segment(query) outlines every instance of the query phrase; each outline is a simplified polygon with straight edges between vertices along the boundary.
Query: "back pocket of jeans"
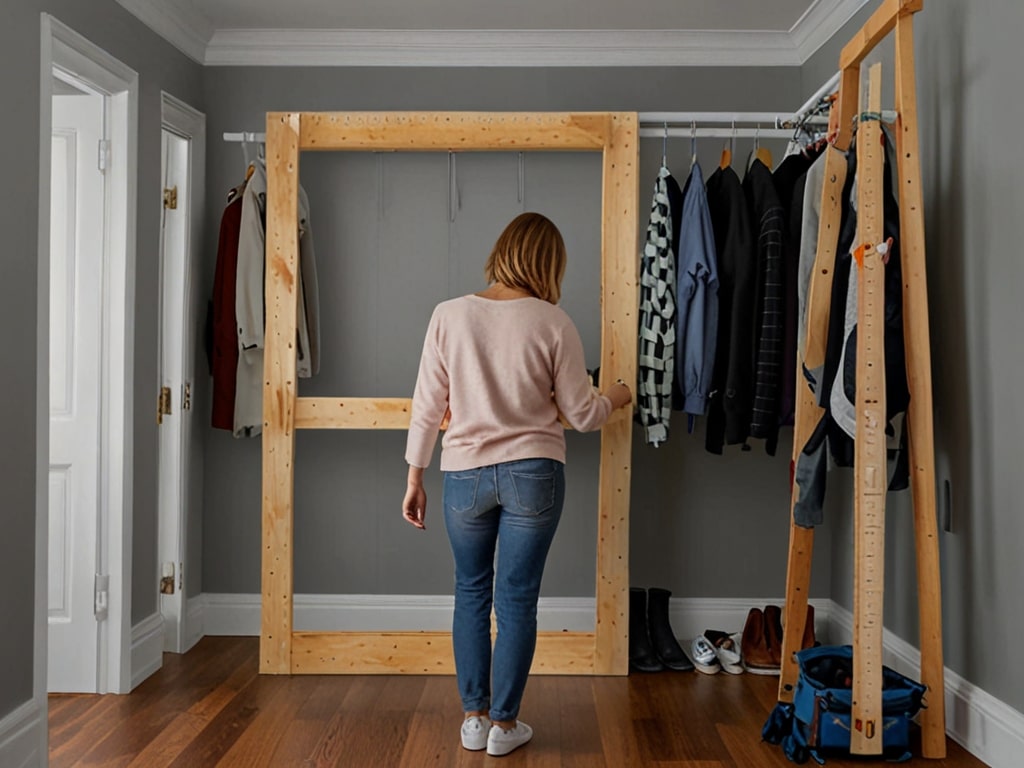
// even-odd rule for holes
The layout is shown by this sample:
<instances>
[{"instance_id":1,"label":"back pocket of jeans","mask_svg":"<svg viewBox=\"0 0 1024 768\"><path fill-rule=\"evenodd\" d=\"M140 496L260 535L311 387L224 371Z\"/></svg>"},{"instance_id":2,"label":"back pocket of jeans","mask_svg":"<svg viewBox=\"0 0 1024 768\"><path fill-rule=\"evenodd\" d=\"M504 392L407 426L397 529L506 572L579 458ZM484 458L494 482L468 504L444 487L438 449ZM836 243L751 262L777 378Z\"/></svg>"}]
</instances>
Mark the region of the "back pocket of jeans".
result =
<instances>
[{"instance_id":1,"label":"back pocket of jeans","mask_svg":"<svg viewBox=\"0 0 1024 768\"><path fill-rule=\"evenodd\" d=\"M520 511L525 514L540 515L552 508L555 502L556 486L555 471L511 471L510 475L516 496L516 500Z\"/></svg>"},{"instance_id":2,"label":"back pocket of jeans","mask_svg":"<svg viewBox=\"0 0 1024 768\"><path fill-rule=\"evenodd\" d=\"M445 474L444 491L444 504L450 509L456 512L466 512L472 510L475 506L480 473L479 469L465 472L453 472Z\"/></svg>"}]
</instances>

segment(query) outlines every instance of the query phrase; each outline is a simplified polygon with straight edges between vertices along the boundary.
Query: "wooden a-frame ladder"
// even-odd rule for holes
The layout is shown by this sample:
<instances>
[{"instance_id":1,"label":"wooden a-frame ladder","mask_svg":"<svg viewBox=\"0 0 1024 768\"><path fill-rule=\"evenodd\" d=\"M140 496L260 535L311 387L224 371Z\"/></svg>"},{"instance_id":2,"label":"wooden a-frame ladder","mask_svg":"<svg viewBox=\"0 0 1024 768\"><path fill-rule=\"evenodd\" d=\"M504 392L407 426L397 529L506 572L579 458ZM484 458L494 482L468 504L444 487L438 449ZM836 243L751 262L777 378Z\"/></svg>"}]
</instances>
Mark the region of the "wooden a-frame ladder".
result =
<instances>
[{"instance_id":1,"label":"wooden a-frame ladder","mask_svg":"<svg viewBox=\"0 0 1024 768\"><path fill-rule=\"evenodd\" d=\"M880 116L881 64L870 68L867 109L858 108L862 62L881 40L895 30L895 91L897 118L897 164L905 353L910 398L905 427L908 431L916 552L920 631L921 681L927 688L926 707L921 713L922 751L926 758L942 758L946 755L939 557L937 535L931 375L924 240L924 227L913 49L913 15L922 9L924 0L886 0L841 52L839 94L830 112L830 134L836 136L827 151L817 253L808 296L806 345L798 354L798 381L803 381L802 366L812 369L824 364L832 281L840 228L843 189L854 123L858 121L858 230L855 244L864 256L851 267L858 269L858 305L855 468L854 664L851 751L858 755L882 754L882 656L886 471L884 343L884 259L875 247L883 241L882 179L883 169ZM792 702L799 673L795 659L805 627L814 530L791 522L779 702ZM793 453L795 462L824 413L810 389L801 385L797 403ZM794 481L791 506L795 506L800 488Z\"/></svg>"}]
</instances>

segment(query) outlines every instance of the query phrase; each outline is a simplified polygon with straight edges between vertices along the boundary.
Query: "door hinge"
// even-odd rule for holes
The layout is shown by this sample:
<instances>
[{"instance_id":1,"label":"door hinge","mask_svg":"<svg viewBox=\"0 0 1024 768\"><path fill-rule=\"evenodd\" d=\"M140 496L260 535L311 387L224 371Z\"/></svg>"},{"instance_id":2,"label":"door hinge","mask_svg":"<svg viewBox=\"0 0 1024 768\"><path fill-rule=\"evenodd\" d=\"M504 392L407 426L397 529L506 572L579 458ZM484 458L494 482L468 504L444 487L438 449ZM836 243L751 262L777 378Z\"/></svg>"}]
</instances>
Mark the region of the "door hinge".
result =
<instances>
[{"instance_id":1,"label":"door hinge","mask_svg":"<svg viewBox=\"0 0 1024 768\"><path fill-rule=\"evenodd\" d=\"M177 209L178 197L178 190L176 184L174 187L168 188L164 188L163 193L163 204L164 208L173 210Z\"/></svg>"},{"instance_id":2,"label":"door hinge","mask_svg":"<svg viewBox=\"0 0 1024 768\"><path fill-rule=\"evenodd\" d=\"M191 407L191 387L190 382L185 382L183 386L182 409L184 411L190 411Z\"/></svg>"},{"instance_id":3,"label":"door hinge","mask_svg":"<svg viewBox=\"0 0 1024 768\"><path fill-rule=\"evenodd\" d=\"M98 622L106 619L108 615L109 579L109 575L96 574L94 584L94 615Z\"/></svg>"},{"instance_id":4,"label":"door hinge","mask_svg":"<svg viewBox=\"0 0 1024 768\"><path fill-rule=\"evenodd\" d=\"M162 424L163 416L171 414L171 391L170 387L164 386L160 388L158 395L157 418L157 425Z\"/></svg>"},{"instance_id":5,"label":"door hinge","mask_svg":"<svg viewBox=\"0 0 1024 768\"><path fill-rule=\"evenodd\" d=\"M98 158L97 156L98 168L101 171L106 171L110 163L111 151L111 140L103 139L98 140Z\"/></svg>"}]
</instances>

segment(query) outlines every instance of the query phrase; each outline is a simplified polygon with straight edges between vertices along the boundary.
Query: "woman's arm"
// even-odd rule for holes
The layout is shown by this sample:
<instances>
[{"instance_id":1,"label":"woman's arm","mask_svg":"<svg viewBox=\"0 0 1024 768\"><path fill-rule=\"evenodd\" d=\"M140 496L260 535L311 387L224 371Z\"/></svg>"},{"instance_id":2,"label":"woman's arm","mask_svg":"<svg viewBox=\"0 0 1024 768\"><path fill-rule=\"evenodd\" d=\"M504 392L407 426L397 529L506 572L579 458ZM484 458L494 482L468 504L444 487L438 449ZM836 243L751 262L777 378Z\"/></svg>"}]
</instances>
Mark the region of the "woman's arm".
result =
<instances>
[{"instance_id":1,"label":"woman's arm","mask_svg":"<svg viewBox=\"0 0 1024 768\"><path fill-rule=\"evenodd\" d=\"M423 468L410 465L408 473L407 489L403 503L403 517L411 524L420 529L425 529L426 496L423 484Z\"/></svg>"}]
</instances>

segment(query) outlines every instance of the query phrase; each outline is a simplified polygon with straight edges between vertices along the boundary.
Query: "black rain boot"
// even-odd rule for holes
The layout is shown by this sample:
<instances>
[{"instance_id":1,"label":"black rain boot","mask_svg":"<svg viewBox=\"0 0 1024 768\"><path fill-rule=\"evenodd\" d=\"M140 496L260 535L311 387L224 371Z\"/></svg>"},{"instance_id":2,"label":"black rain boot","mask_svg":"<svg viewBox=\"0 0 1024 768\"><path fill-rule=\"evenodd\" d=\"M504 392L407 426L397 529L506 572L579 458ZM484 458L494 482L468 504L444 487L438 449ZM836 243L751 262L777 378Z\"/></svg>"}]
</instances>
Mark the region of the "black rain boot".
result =
<instances>
[{"instance_id":1,"label":"black rain boot","mask_svg":"<svg viewBox=\"0 0 1024 768\"><path fill-rule=\"evenodd\" d=\"M664 668L654 650L648 633L647 612L647 594L645 590L640 588L631 588L629 598L629 662L631 667L637 671L644 672L658 672Z\"/></svg>"},{"instance_id":2,"label":"black rain boot","mask_svg":"<svg viewBox=\"0 0 1024 768\"><path fill-rule=\"evenodd\" d=\"M678 643L670 625L669 616L669 599L671 592L665 589L651 588L648 592L648 623L651 642L657 656L666 667L679 671L689 671L695 668Z\"/></svg>"}]
</instances>

